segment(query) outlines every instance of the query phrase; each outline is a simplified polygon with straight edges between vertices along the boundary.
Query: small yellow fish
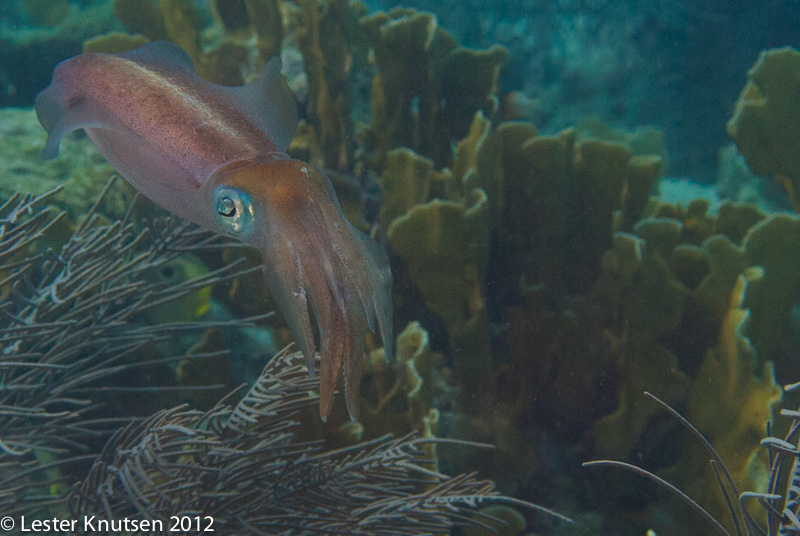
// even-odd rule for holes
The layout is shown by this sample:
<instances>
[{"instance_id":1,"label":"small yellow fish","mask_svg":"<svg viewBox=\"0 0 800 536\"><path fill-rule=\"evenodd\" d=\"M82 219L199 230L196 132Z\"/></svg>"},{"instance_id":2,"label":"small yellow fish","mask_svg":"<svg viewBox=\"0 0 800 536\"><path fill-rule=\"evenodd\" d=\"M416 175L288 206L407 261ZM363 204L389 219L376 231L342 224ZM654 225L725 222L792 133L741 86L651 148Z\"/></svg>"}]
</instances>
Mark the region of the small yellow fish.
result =
<instances>
[{"instance_id":1,"label":"small yellow fish","mask_svg":"<svg viewBox=\"0 0 800 536\"><path fill-rule=\"evenodd\" d=\"M195 320L207 313L210 307L211 287L207 286L164 303L152 306L146 310L146 317L152 323L187 322ZM151 271L145 275L146 279L154 283L160 283L174 285L200 277L208 273L207 267L195 254L185 254Z\"/></svg>"}]
</instances>

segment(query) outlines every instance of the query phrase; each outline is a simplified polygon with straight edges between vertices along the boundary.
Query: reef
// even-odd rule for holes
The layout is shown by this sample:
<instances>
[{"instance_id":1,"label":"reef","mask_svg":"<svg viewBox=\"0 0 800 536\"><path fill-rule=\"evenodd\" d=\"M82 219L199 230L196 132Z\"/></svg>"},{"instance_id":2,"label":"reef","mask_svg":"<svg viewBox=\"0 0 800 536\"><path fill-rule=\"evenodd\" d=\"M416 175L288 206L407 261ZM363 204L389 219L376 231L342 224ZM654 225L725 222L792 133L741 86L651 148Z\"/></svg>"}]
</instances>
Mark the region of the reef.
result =
<instances>
[{"instance_id":1,"label":"reef","mask_svg":"<svg viewBox=\"0 0 800 536\"><path fill-rule=\"evenodd\" d=\"M56 192L47 198L49 203L56 205L74 219L88 212L91 206L100 196L108 179L114 173L113 169L98 152L82 139L66 139L63 158L44 163L40 157L46 138L33 110L24 108L2 108L0 112L0 134L5 142L0 147L0 156L5 172L0 175L0 198L8 199L17 192L21 184L25 185L27 193L40 195L57 188ZM103 196L102 208L105 213L122 217L134 196L134 190L121 182L120 186Z\"/></svg>"},{"instance_id":2,"label":"reef","mask_svg":"<svg viewBox=\"0 0 800 536\"><path fill-rule=\"evenodd\" d=\"M28 0L23 2L9 2L3 6L4 10L0 23L0 107L32 105L35 94L47 85L54 67L65 58L80 53L83 41L108 30L115 25L109 2L88 2L80 9L68 0L43 1L39 0Z\"/></svg>"},{"instance_id":3,"label":"reef","mask_svg":"<svg viewBox=\"0 0 800 536\"><path fill-rule=\"evenodd\" d=\"M489 482L476 480L471 474L450 478L436 471L428 448L436 443L411 435L395 439L390 436L336 450L323 450L318 443L297 443L291 429L301 426L295 415L318 402L300 354L282 353L271 360L257 382L234 407L223 402L208 413L180 408L160 411L142 422L131 423L113 436L69 501L72 515L79 517L96 515L111 519L160 520L166 525L173 516L182 516L189 512L203 512L203 523L213 523L215 532L226 534L287 534L298 531L372 535L419 534L419 525L437 533L447 533L453 525L451 516L463 517L475 502L505 501ZM313 418L313 412L306 412L306 418Z\"/></svg>"},{"instance_id":4,"label":"reef","mask_svg":"<svg viewBox=\"0 0 800 536\"><path fill-rule=\"evenodd\" d=\"M750 475L766 481L765 491L752 491L747 486L749 482L743 482L742 475L735 474L727 464L724 455L698 429L692 421L686 418L669 405L650 393L645 393L646 397L654 401L686 429L695 438L695 446L705 451L704 457L718 485L718 503L722 505L723 517L694 499L691 494L653 473L634 464L612 460L597 460L584 463L583 467L609 467L628 470L655 483L671 493L676 502L683 506L686 514L703 520L706 526L721 534L732 534L721 519L730 519L736 534L777 536L784 533L800 530L799 505L793 500L795 491L793 484L798 479L798 463L797 433L800 428L798 411L781 409L781 417L791 419L785 438L769 434L761 442L761 448L751 455L769 459L765 474ZM798 384L791 384L784 388L788 394L798 390ZM783 478L783 473L788 473L788 478ZM757 501L758 507L753 509Z\"/></svg>"},{"instance_id":5,"label":"reef","mask_svg":"<svg viewBox=\"0 0 800 536\"><path fill-rule=\"evenodd\" d=\"M728 134L735 139L739 150L744 156L750 168L758 175L773 174L788 192L796 211L800 203L800 161L796 148L799 142L795 126L800 118L800 109L796 97L796 81L800 73L800 52L790 47L762 52L753 68L748 73L748 81L741 93L733 115L727 125Z\"/></svg>"},{"instance_id":6,"label":"reef","mask_svg":"<svg viewBox=\"0 0 800 536\"><path fill-rule=\"evenodd\" d=\"M203 249L217 239L192 230L187 224L174 221L154 222L145 229L124 218L111 223L99 211L102 195L79 222L71 225L67 213L45 206L57 192L53 191L40 195L12 195L0 208L2 311L0 322L0 352L6 388L3 393L2 448L0 464L2 470L3 505L10 514L31 512L63 501L70 486L71 471L123 422L137 411L153 410L163 404L174 404L180 394L179 379L171 365L193 359L203 360L210 368L227 356L225 352L208 353L196 352L192 357L170 353L170 334L196 332L231 323L214 321L183 323L143 324L141 320L148 310L238 274L232 265L184 279L163 282L151 277L175 260L182 250ZM191 387L183 395L192 400ZM238 321L243 327L253 320Z\"/></svg>"},{"instance_id":7,"label":"reef","mask_svg":"<svg viewBox=\"0 0 800 536\"><path fill-rule=\"evenodd\" d=\"M765 214L751 205L723 202L714 213L702 198L682 206L653 199L664 162L663 144L613 132L595 125L542 137L530 123L508 122L495 125L478 113L467 136L455 146L451 168L438 168L434 162L403 148L389 152L381 180L385 198L379 221L387 228L387 241L399 258L399 279L411 283L444 329L456 387L457 410L439 417L448 433L499 445L496 457L471 461L488 467L502 485L528 494L547 470L540 458L551 442L565 442L602 457L624 458L637 453L696 496L715 496L715 482L700 451L687 445L669 462L659 461L658 441L671 430L659 422L657 408L636 402L645 389L682 409L714 443L743 487L765 490L767 459L754 455L774 405L783 398L776 379L788 374L791 358L781 343L792 337L790 304L797 303L795 266L782 252L795 249L797 217ZM425 315L398 298L399 317ZM725 513L724 501L707 506L717 517ZM653 519L650 526L668 534L672 528ZM497 324L507 322L507 335L497 336ZM691 527L671 519L672 526ZM615 500L625 501L625 490Z\"/></svg>"},{"instance_id":8,"label":"reef","mask_svg":"<svg viewBox=\"0 0 800 536\"><path fill-rule=\"evenodd\" d=\"M431 14L403 8L396 8L386 13L378 13L362 18L361 25L374 52L379 74L372 82L372 122L367 132L367 148L373 150L379 168L389 149L396 147L407 147L419 154L431 158L439 166L449 164L451 155L450 142L465 137L475 112L481 110L490 115L497 107L496 99L491 96L496 92L499 72L506 59L507 51L499 46L483 51L474 51L459 47L451 35L438 26L436 17Z\"/></svg>"},{"instance_id":9,"label":"reef","mask_svg":"<svg viewBox=\"0 0 800 536\"><path fill-rule=\"evenodd\" d=\"M114 2L114 15L125 30L86 40L86 50L122 50L152 39L169 39L185 48L204 77L234 86L250 79L271 55L279 53L304 118L288 153L326 168L349 220L387 246L392 264L397 355L389 356L370 338L359 402L361 422L351 424L338 404L326 425L313 418L314 390L291 353L282 353L264 369L258 358L237 358L206 371L203 357L235 349L220 333L206 325L179 367L169 370L172 387L198 387L190 406L145 413L115 433L105 427L91 470L57 477L74 513L137 515L148 509L168 517L185 503L207 512L230 511L235 492L246 524L264 532L304 530L399 534L413 529L397 522L401 513L432 532L447 532L455 515L477 520L467 534L477 534L504 518L508 533L551 530L520 505L482 505L478 512L459 509L465 496L495 497L492 486L471 476L444 477L479 467L507 494L575 513L577 532L699 534L702 520L682 515L672 502L642 493L639 481L581 470L580 461L596 458L631 460L703 501L708 512L727 527L727 503L717 495L717 476L704 449L641 395L646 390L685 415L713 445L740 489L770 491L773 465L758 446L795 366L800 272L790 252L800 250L800 218L771 212L775 205L735 202L661 178L673 160L658 129L621 130L583 117L555 132L516 114L502 83L509 52L499 46L476 50L462 47L432 14L405 8L370 14L362 3L331 0L213 2L205 12L189 1ZM728 176L775 175L797 206L792 90L798 52L786 49L766 52L755 66L728 128L743 156L727 156ZM162 259L162 249L141 255L190 283L189 299L170 304L166 317L156 305L130 315L167 331L171 315L195 326L200 312L221 303L236 318L262 314L271 303L252 261L223 288L210 282L244 251L225 244L212 255L198 250L196 259ZM42 145L24 112L8 112L13 182L24 180L45 191L58 182L67 186L36 203L56 203L73 222L88 212L110 169L79 139L70 140L62 170L32 165ZM78 226L80 241L90 240L88 229L127 236L113 251L134 252L132 220L153 214L141 206L126 220L130 191L114 188L101 201L102 212L124 222ZM249 354L290 341L278 318L260 323ZM245 378L253 388L221 399L198 388L220 378L228 383ZM65 241L75 228L37 216L27 226ZM362 479L376 488L351 500L344 520L332 505ZM25 451L33 439L3 434L11 451ZM451 445L443 437L495 445L496 451ZM316 516L300 516L309 493L321 499ZM170 287L172 278L150 277L134 288ZM23 297L49 296L49 286ZM223 530L239 534L244 525L228 525ZM3 280L2 292L22 289ZM289 510L291 527L278 514ZM93 381L106 379L99 367Z\"/></svg>"},{"instance_id":10,"label":"reef","mask_svg":"<svg viewBox=\"0 0 800 536\"><path fill-rule=\"evenodd\" d=\"M267 316L223 322L192 320L162 323L141 322L148 310L242 274L231 265L182 280L147 277L148 273L172 266L184 251L200 251L219 240L184 223L153 221L141 229L125 219L109 224L95 204L60 246L55 231L66 213L41 209L52 193L11 197L0 208L0 271L3 296L0 352L5 384L0 455L2 506L9 515L64 516L159 521L162 527L148 533L167 533L170 516L203 513L222 534L258 534L307 530L361 534L416 534L420 525L438 533L448 532L456 518L471 525L479 522L466 516L476 502L518 502L500 495L491 483L466 474L451 478L437 470L435 446L442 441L409 433L395 439L390 435L333 449L318 441L297 441L295 431L310 430L319 396L300 353L285 352L273 357L244 397L235 391L214 403L209 411L175 404L174 393L196 406L195 391L218 390L219 386L196 384L182 372L186 364L202 359L207 368L227 353L190 351L186 355L160 356L157 344L171 333L235 325L242 328ZM422 390L422 374L435 363L428 355L424 333L418 327L400 335L398 370L406 370L407 397L430 398L432 383ZM76 533L92 532L91 526Z\"/></svg>"}]
</instances>

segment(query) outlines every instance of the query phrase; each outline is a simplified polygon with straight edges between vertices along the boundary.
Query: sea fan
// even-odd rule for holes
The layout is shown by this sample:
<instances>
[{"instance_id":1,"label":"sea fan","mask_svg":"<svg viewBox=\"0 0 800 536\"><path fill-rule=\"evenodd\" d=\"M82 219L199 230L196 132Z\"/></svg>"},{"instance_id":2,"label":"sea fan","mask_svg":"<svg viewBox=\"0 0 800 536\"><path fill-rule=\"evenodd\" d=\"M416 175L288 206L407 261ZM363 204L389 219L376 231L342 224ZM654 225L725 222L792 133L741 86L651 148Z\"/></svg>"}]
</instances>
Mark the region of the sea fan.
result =
<instances>
[{"instance_id":1,"label":"sea fan","mask_svg":"<svg viewBox=\"0 0 800 536\"><path fill-rule=\"evenodd\" d=\"M283 352L271 360L252 389L234 407L222 403L206 414L183 407L162 411L115 434L81 486L71 494L71 514L79 519L93 516L100 520L161 521L150 528L153 534L167 533L171 524L184 520L195 528L211 526L217 534L300 534L403 535L448 533L452 526L481 524L481 518L469 510L481 502L500 501L522 504L564 518L544 508L501 496L491 482L479 480L472 473L451 478L436 471L429 445L444 440L430 440L411 435L400 438L387 437L328 452L321 442L296 442L292 430L298 427L302 408L319 403L314 380L310 380L301 355Z\"/></svg>"},{"instance_id":2,"label":"sea fan","mask_svg":"<svg viewBox=\"0 0 800 536\"><path fill-rule=\"evenodd\" d=\"M697 428L670 406L650 393L645 393L676 419L697 438L709 454L709 461L728 508L737 536L780 536L800 533L800 411L782 409L780 414L793 420L785 439L770 436L771 422L767 427L767 437L760 442L769 451L769 473L766 493L740 491L726 465L717 451ZM683 501L703 518L716 532L725 536L732 536L722 523L697 502L675 486L649 471L625 462L610 460L598 460L584 463L584 467L601 466L617 467L635 472L665 488ZM766 511L767 532L758 524L750 512L748 504L754 500ZM800 383L784 387L785 392L800 390Z\"/></svg>"},{"instance_id":3,"label":"sea fan","mask_svg":"<svg viewBox=\"0 0 800 536\"><path fill-rule=\"evenodd\" d=\"M154 283L142 275L171 261L183 251L208 247L216 238L177 220L154 221L140 230L131 220L130 213L120 221L109 223L96 211L102 197L57 251L42 245L65 215L42 207L57 189L41 196L15 195L0 207L0 393L0 509L6 515L30 513L34 504L47 505L61 501L66 490L63 468L79 460L93 458L105 438L128 419L105 416L98 410L109 394L135 388L156 389L160 386L121 387L121 381L109 381L110 377L140 366L153 366L158 362L140 360L143 348L178 328L202 329L214 323L145 325L133 319L148 308L234 275L233 265L191 280L178 283ZM179 356L160 360L161 364L187 357ZM209 356L194 355L194 360Z\"/></svg>"}]
</instances>

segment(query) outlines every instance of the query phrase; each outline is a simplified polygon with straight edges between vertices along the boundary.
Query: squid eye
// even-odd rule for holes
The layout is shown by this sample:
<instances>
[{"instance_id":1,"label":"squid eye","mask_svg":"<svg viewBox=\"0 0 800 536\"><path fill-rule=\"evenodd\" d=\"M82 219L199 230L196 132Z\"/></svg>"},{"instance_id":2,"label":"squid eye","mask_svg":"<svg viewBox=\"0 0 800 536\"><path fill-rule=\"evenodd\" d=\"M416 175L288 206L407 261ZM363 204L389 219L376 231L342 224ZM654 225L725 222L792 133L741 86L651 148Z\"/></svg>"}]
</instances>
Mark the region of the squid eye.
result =
<instances>
[{"instance_id":1,"label":"squid eye","mask_svg":"<svg viewBox=\"0 0 800 536\"><path fill-rule=\"evenodd\" d=\"M218 211L221 216L228 217L232 217L236 215L236 207L235 203L232 199L228 197L223 197L220 201L218 205Z\"/></svg>"},{"instance_id":2,"label":"squid eye","mask_svg":"<svg viewBox=\"0 0 800 536\"><path fill-rule=\"evenodd\" d=\"M219 229L224 233L236 236L243 236L249 234L252 229L254 216L254 212L252 204L248 195L243 192L231 188L223 187L218 187L214 193L213 200L213 209L215 212L214 218Z\"/></svg>"}]
</instances>

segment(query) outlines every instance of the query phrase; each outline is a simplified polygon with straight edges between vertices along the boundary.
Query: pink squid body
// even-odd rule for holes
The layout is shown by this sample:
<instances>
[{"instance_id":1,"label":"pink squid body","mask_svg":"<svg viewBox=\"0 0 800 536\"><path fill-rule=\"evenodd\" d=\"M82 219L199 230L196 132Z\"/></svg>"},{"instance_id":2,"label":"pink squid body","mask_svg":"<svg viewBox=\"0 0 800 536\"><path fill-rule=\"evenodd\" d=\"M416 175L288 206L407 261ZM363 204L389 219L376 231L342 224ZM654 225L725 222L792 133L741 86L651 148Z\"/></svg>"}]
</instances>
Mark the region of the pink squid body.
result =
<instances>
[{"instance_id":1,"label":"pink squid body","mask_svg":"<svg viewBox=\"0 0 800 536\"><path fill-rule=\"evenodd\" d=\"M222 87L199 78L186 52L170 43L156 42L123 54L81 54L57 65L51 84L36 97L36 114L49 135L42 158L56 158L61 139L72 130L84 129L97 148L128 182L147 197L173 213L209 229L240 239L263 250L265 278L313 375L316 346L311 328L310 311L317 320L321 349L320 414L325 420L330 412L339 373L343 370L345 396L351 420L358 418L358 395L366 329L380 334L388 357L391 353L391 277L385 252L346 220L326 175L306 163L290 159L285 150L297 131L296 101L280 73L280 61L273 57L257 80L242 87Z\"/></svg>"}]
</instances>

